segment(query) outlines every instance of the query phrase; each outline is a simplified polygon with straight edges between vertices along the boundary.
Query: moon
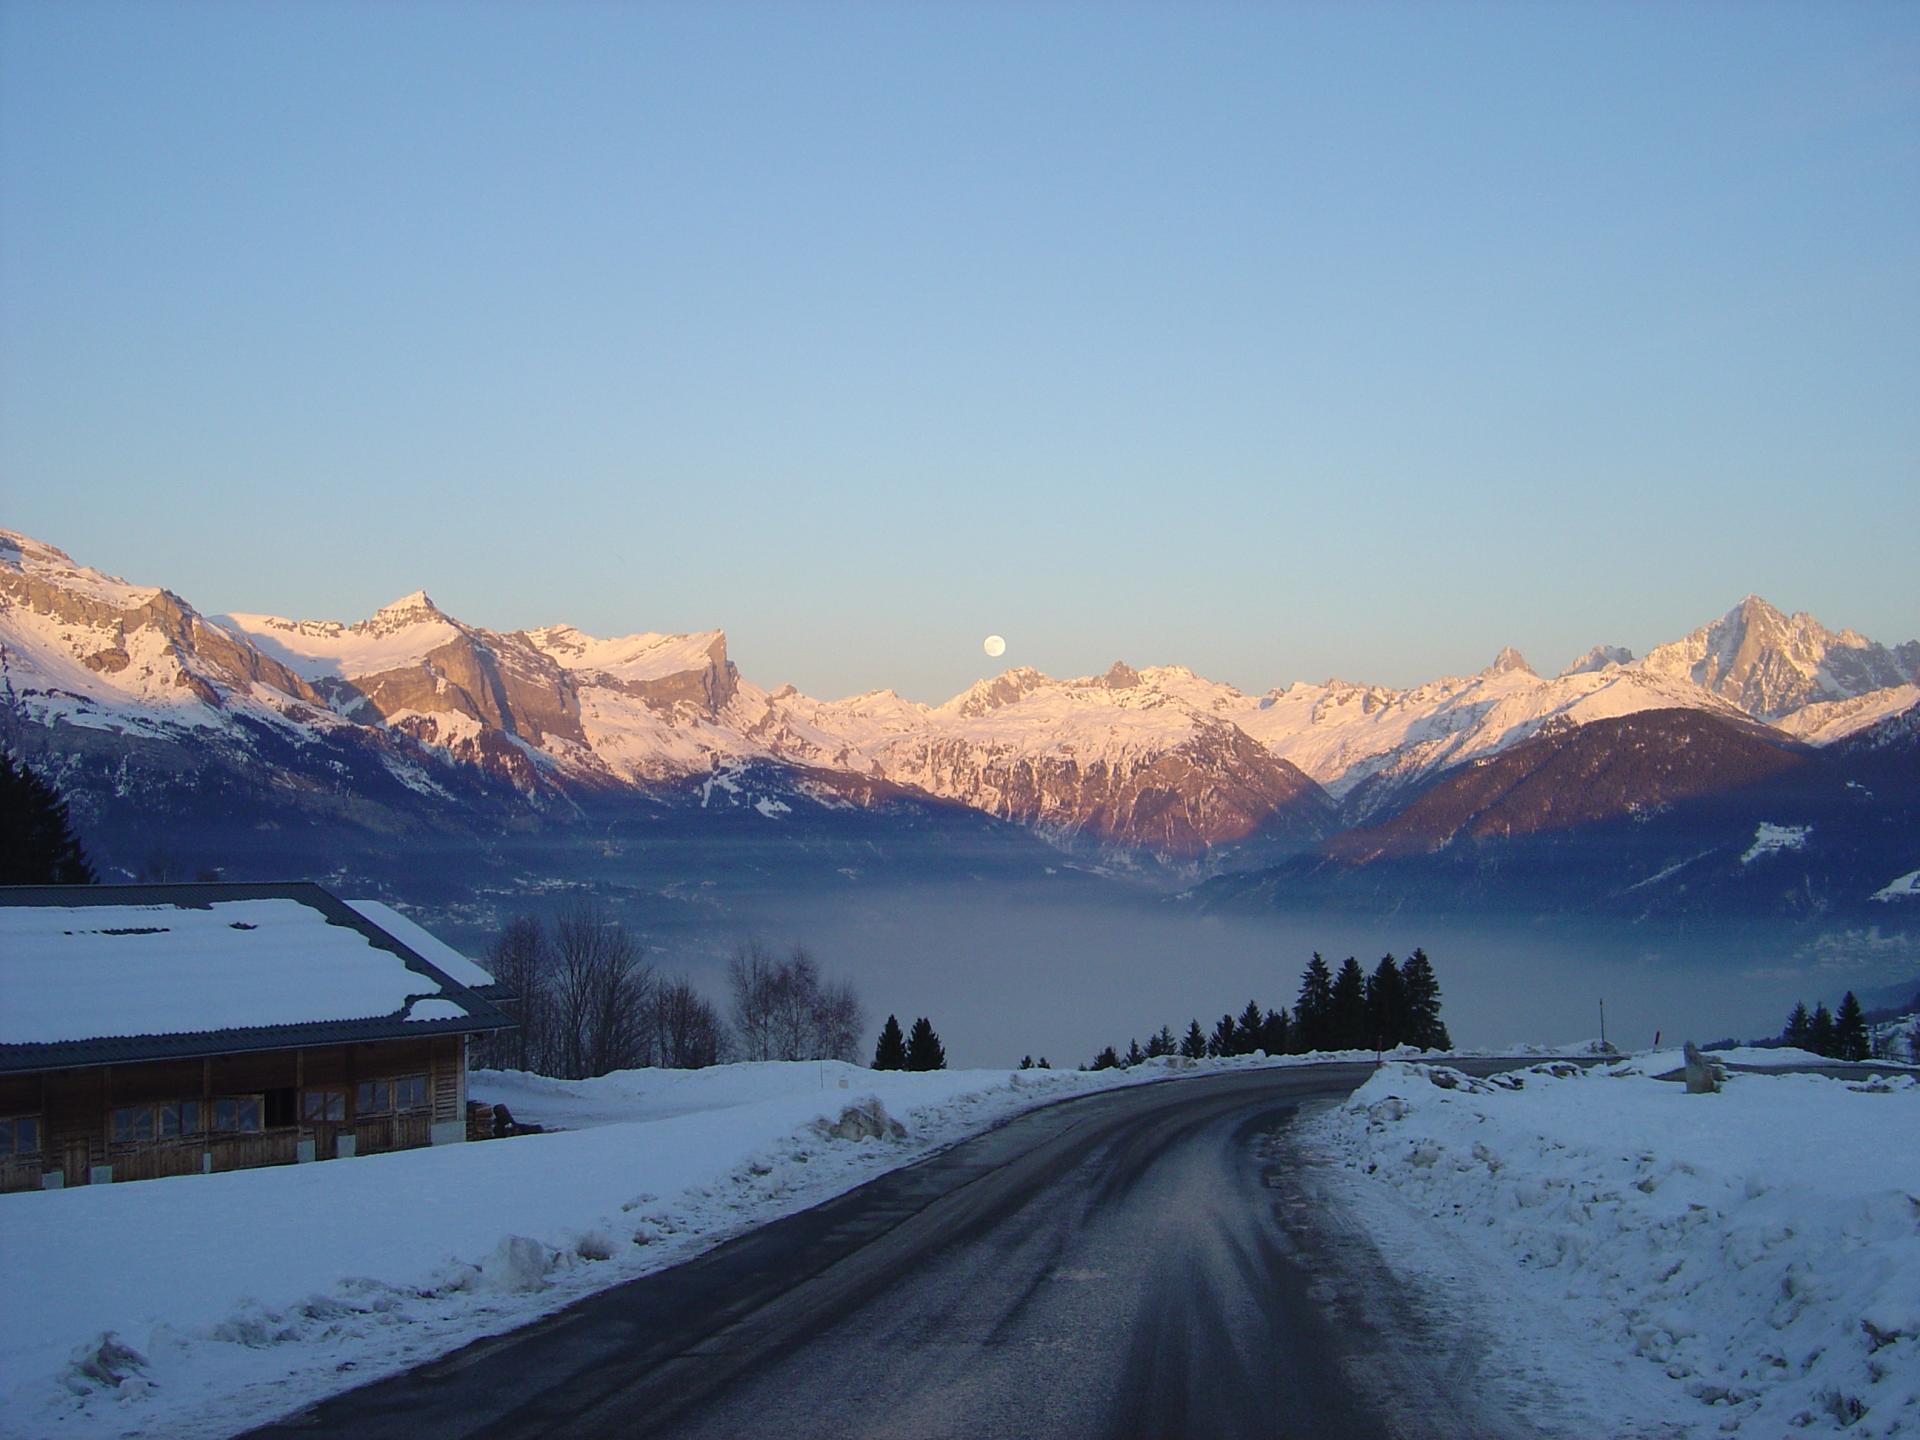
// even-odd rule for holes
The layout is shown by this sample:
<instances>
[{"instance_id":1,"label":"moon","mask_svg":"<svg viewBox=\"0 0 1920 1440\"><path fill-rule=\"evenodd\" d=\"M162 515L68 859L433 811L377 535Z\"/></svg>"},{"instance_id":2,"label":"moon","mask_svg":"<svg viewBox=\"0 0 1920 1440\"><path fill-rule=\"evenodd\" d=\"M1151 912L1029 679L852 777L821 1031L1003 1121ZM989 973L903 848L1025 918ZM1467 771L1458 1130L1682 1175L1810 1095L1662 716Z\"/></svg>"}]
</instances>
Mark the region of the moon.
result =
<instances>
[{"instance_id":1,"label":"moon","mask_svg":"<svg viewBox=\"0 0 1920 1440\"><path fill-rule=\"evenodd\" d=\"M986 637L983 643L983 650L987 656L996 658L1004 654L1006 647L1006 641L1000 635L994 634Z\"/></svg>"}]
</instances>

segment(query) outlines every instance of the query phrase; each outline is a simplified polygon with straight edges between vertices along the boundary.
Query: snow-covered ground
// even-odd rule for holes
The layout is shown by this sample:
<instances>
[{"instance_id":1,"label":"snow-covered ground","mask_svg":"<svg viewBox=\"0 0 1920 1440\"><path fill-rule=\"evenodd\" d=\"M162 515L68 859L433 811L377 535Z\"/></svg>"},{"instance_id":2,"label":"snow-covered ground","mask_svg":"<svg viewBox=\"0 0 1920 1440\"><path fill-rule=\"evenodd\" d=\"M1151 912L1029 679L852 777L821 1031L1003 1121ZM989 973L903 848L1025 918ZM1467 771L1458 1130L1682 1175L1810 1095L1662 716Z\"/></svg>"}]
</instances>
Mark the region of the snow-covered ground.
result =
<instances>
[{"instance_id":1,"label":"snow-covered ground","mask_svg":"<svg viewBox=\"0 0 1920 1440\"><path fill-rule=\"evenodd\" d=\"M0 1436L228 1435L299 1405L530 1321L585 1294L686 1259L741 1231L813 1205L1038 1105L1104 1089L1273 1061L1205 1061L1185 1072L1164 1061L1121 1071L874 1072L841 1063L738 1064L697 1071L633 1071L579 1083L486 1071L473 1076L473 1098L508 1105L518 1121L568 1127L560 1132L330 1162L0 1197L0 1260L12 1299L0 1309ZM815 1126L872 1097L906 1129L904 1138L837 1140Z\"/></svg>"},{"instance_id":2,"label":"snow-covered ground","mask_svg":"<svg viewBox=\"0 0 1920 1440\"><path fill-rule=\"evenodd\" d=\"M1709 1436L1920 1436L1920 1078L1849 1082L1812 1076L1733 1074L1719 1095L1688 1095L1682 1085L1653 1078L1683 1063L1671 1050L1595 1070L1550 1064L1488 1082L1426 1064L1389 1063L1349 1101L1302 1126L1302 1142L1341 1163L1330 1183L1390 1256L1456 1296L1462 1266L1495 1307L1479 1318L1518 1372L1601 1378L1618 1433L1704 1440ZM1796 1057L1761 1050L1719 1058L1777 1066Z\"/></svg>"}]
</instances>

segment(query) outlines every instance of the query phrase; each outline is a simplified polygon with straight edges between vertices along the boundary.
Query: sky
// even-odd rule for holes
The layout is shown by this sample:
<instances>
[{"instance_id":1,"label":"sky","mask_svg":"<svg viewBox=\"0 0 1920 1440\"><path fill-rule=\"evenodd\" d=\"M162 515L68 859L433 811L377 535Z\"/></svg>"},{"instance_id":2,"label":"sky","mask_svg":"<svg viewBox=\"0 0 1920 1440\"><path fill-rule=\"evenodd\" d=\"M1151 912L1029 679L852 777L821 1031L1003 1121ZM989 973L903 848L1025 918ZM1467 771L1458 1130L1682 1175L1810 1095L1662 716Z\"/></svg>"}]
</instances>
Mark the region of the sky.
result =
<instances>
[{"instance_id":1,"label":"sky","mask_svg":"<svg viewBox=\"0 0 1920 1440\"><path fill-rule=\"evenodd\" d=\"M0 2L0 520L106 570L176 590L199 608L353 620L421 586L453 615L498 629L569 621L597 634L723 628L745 674L828 697L886 686L933 701L1007 665L1084 675L1112 662L1178 663L1248 689L1333 675L1394 685L1478 669L1509 642L1549 673L1598 641L1646 649L1726 611L1749 591L1891 643L1920 636L1920 6L1894 5L1058 4L56 4Z\"/></svg>"}]
</instances>

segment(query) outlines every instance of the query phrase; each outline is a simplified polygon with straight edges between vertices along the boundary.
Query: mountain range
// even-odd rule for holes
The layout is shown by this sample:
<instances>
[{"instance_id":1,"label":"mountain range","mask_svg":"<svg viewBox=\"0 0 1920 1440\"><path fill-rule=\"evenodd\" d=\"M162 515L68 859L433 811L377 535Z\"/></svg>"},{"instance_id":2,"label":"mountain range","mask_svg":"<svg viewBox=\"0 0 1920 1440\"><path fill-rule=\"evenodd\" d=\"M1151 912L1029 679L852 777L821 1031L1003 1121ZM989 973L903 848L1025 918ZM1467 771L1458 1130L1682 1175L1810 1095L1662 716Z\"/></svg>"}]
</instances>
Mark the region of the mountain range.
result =
<instances>
[{"instance_id":1,"label":"mountain range","mask_svg":"<svg viewBox=\"0 0 1920 1440\"><path fill-rule=\"evenodd\" d=\"M533 834L596 837L604 851L663 815L757 822L760 837L860 833L859 846L903 829L1042 841L1060 859L1199 888L1203 903L1280 903L1288 896L1476 895L1501 904L1514 874L1536 887L1565 883L1568 865L1626 909L1709 892L1699 858L1652 879L1713 829L1712 852L1747 876L1761 861L1737 857L1762 834L1798 835L1763 852L1798 875L1803 909L1906 913L1876 894L1920 865L1913 811L1920 641L1889 647L1749 596L1719 618L1641 657L1601 644L1549 678L1507 648L1479 673L1398 689L1332 679L1249 694L1170 664L1065 680L1013 668L933 707L885 690L827 701L741 677L720 631L597 638L565 625L501 632L463 623L417 591L352 624L245 613L205 616L173 591L110 577L33 538L0 530L0 738L52 773L93 844L131 872L155 843L190 867L305 864L335 848L488 846Z\"/></svg>"}]
</instances>

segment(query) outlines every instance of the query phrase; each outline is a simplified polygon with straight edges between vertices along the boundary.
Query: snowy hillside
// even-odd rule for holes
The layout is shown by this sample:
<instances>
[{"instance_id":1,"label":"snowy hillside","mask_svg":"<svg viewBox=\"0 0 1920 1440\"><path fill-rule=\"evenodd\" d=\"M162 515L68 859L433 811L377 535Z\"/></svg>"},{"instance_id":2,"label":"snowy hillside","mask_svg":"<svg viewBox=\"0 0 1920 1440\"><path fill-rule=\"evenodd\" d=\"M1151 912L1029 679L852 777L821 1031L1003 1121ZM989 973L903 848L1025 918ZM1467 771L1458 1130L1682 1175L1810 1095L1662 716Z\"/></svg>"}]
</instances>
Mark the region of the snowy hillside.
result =
<instances>
[{"instance_id":1,"label":"snowy hillside","mask_svg":"<svg viewBox=\"0 0 1920 1440\"><path fill-rule=\"evenodd\" d=\"M1429 1065L1389 1064L1343 1107L1306 1128L1305 1141L1338 1163L1331 1190L1397 1260L1426 1275L1490 1335L1509 1368L1563 1386L1600 1369L1617 1433L1698 1440L1725 1435L1920 1435L1920 1157L1898 1138L1920 1132L1920 1083L1910 1076L1872 1082L1735 1073L1721 1094L1688 1095L1681 1084L1649 1078L1681 1063L1677 1051L1595 1072L1555 1064L1485 1082ZM1530 1317L1525 1327L1510 1324L1516 1306Z\"/></svg>"}]
</instances>

